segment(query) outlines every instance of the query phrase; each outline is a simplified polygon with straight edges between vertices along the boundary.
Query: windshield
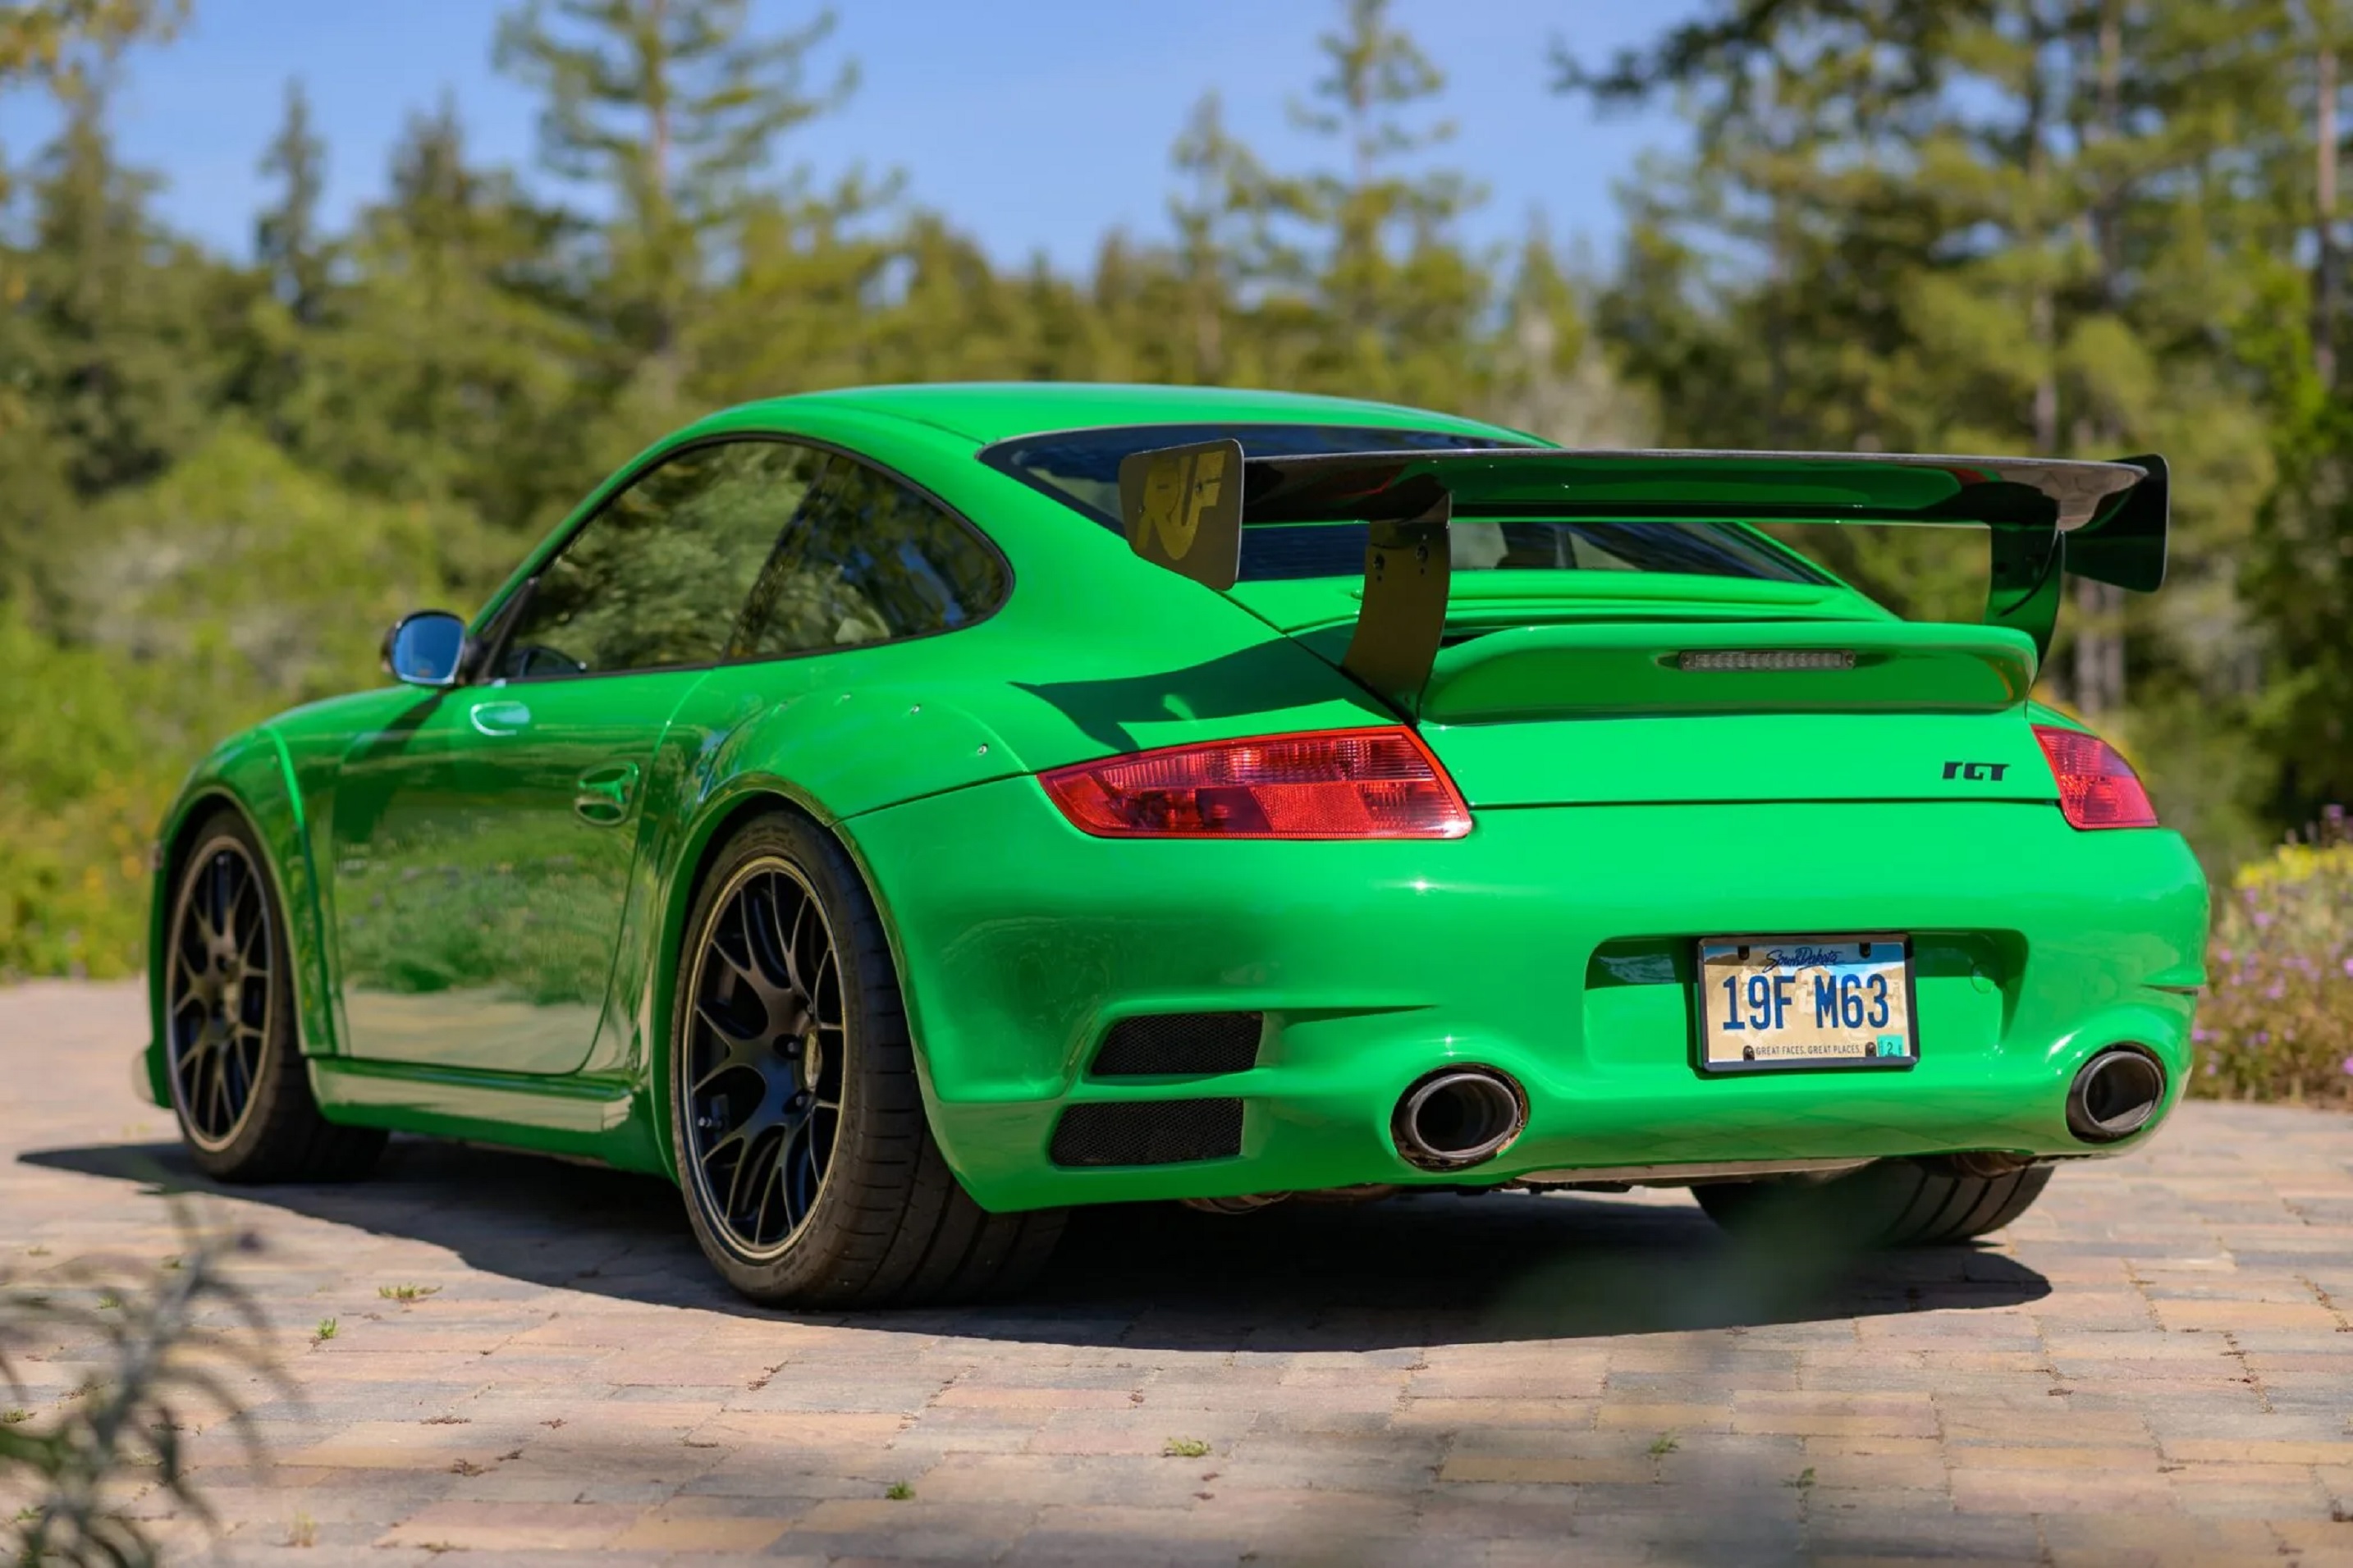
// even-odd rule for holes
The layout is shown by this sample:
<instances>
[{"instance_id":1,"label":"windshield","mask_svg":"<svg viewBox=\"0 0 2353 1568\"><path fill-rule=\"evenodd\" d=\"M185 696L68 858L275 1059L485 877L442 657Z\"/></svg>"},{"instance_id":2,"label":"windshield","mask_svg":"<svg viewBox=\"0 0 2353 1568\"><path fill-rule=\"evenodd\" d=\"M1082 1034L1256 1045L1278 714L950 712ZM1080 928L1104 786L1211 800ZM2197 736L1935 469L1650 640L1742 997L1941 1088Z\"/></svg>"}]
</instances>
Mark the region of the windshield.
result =
<instances>
[{"instance_id":1,"label":"windshield","mask_svg":"<svg viewBox=\"0 0 2353 1568\"><path fill-rule=\"evenodd\" d=\"M1365 426L1245 424L1187 424L1103 427L1011 438L985 448L979 458L1112 531L1121 533L1117 474L1121 460L1134 452L1224 438L1239 440L1247 458L1394 451L1454 451L1535 445L1449 432ZM1813 583L1824 578L1736 524L1702 521L1459 521L1451 528L1451 564L1455 572L1521 570L1643 572ZM1362 576L1366 540L1364 523L1251 524L1244 530L1240 564L1242 581Z\"/></svg>"}]
</instances>

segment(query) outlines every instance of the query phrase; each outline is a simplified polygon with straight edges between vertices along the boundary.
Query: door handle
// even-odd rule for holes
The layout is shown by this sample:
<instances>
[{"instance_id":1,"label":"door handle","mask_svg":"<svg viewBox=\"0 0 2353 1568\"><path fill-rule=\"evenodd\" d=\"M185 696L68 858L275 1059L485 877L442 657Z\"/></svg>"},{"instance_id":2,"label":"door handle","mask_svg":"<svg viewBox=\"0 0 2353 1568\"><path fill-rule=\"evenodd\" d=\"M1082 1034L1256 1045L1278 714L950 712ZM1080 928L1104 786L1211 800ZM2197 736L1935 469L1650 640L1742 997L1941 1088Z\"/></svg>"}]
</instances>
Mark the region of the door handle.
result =
<instances>
[{"instance_id":1,"label":"door handle","mask_svg":"<svg viewBox=\"0 0 2353 1568\"><path fill-rule=\"evenodd\" d=\"M469 712L470 721L478 732L486 736L501 737L517 734L529 726L532 717L530 709L522 702L512 700L487 700L473 704Z\"/></svg>"},{"instance_id":2,"label":"door handle","mask_svg":"<svg viewBox=\"0 0 2353 1568\"><path fill-rule=\"evenodd\" d=\"M623 763L600 766L583 773L577 781L578 792L574 802L574 810L584 821L597 826L614 826L626 819L639 771L636 763Z\"/></svg>"}]
</instances>

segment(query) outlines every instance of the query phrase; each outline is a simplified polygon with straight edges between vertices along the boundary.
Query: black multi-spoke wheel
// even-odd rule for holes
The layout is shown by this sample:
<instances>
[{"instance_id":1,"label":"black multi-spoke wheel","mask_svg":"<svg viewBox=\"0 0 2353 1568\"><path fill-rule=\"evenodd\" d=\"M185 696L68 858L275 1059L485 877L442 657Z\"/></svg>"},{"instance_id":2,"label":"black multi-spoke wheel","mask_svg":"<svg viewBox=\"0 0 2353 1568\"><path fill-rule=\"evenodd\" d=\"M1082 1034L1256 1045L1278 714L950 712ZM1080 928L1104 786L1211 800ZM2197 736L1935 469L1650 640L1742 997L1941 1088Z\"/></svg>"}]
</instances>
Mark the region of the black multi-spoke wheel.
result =
<instances>
[{"instance_id":1,"label":"black multi-spoke wheel","mask_svg":"<svg viewBox=\"0 0 2353 1568\"><path fill-rule=\"evenodd\" d=\"M737 1253L750 1261L774 1258L809 1215L824 1186L841 1123L849 1043L844 1024L839 966L823 910L798 868L781 858L761 857L739 866L719 895L718 912L697 952L686 1058L686 1161L708 1214Z\"/></svg>"},{"instance_id":2,"label":"black multi-spoke wheel","mask_svg":"<svg viewBox=\"0 0 2353 1568\"><path fill-rule=\"evenodd\" d=\"M841 847L805 817L782 811L747 822L725 841L703 875L676 968L670 1076L674 1152L691 1220L706 1254L734 1288L769 1305L860 1305L957 1299L1017 1286L1043 1264L1062 1227L1061 1210L993 1216L975 1205L948 1169L925 1121L906 1019L878 911Z\"/></svg>"},{"instance_id":3,"label":"black multi-spoke wheel","mask_svg":"<svg viewBox=\"0 0 2353 1568\"><path fill-rule=\"evenodd\" d=\"M177 862L177 888L157 976L163 992L165 1063L174 1108L193 1158L208 1173L227 1180L346 1179L365 1173L385 1142L382 1131L331 1125L318 1110L298 1048L280 903L259 847L243 818L224 810L197 824Z\"/></svg>"}]
</instances>

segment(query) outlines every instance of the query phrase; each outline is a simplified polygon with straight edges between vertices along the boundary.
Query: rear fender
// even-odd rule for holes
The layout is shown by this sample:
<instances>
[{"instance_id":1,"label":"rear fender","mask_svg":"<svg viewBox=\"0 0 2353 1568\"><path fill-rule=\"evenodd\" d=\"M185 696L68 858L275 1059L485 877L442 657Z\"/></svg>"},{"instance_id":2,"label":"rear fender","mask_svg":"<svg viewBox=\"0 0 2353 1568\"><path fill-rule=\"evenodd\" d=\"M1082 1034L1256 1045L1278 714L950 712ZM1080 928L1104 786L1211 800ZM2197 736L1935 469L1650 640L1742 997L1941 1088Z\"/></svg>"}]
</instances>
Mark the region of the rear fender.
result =
<instances>
[{"instance_id":1,"label":"rear fender","mask_svg":"<svg viewBox=\"0 0 2353 1568\"><path fill-rule=\"evenodd\" d=\"M995 731L955 702L938 700L941 682L918 688L860 683L854 691L819 689L776 700L702 688L687 699L663 739L644 806L649 823L624 921L613 1001L615 1011L588 1070L626 1073L637 1081L643 1126L655 1137L666 1168L674 1164L664 1098L678 954L703 867L726 833L751 814L781 808L797 809L836 835L875 898L896 963L902 960L897 931L846 819L911 795L931 795L1023 771L1019 762Z\"/></svg>"}]
</instances>

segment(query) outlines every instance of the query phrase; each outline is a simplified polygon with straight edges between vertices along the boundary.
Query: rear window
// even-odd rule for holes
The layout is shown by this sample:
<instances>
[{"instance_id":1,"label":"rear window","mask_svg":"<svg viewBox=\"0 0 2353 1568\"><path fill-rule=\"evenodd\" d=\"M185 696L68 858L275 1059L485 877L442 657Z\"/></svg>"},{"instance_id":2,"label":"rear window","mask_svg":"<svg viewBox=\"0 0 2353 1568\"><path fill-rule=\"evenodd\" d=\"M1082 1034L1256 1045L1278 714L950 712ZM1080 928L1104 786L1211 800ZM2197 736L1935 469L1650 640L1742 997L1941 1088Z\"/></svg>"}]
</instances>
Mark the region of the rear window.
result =
<instances>
[{"instance_id":1,"label":"rear window","mask_svg":"<svg viewBox=\"0 0 2353 1568\"><path fill-rule=\"evenodd\" d=\"M1223 438L1237 439L1249 458L1389 451L1453 451L1535 445L1449 432L1341 426L1187 424L1106 427L1015 437L983 449L980 458L1115 532L1125 532L1119 516L1117 472L1122 459L1135 452ZM1459 521L1451 528L1451 567L1456 572L1522 570L1641 572L1804 582L1826 580L1738 525L1715 521ZM1361 576L1365 565L1366 525L1341 523L1253 524L1244 531L1240 571L1242 581Z\"/></svg>"}]
</instances>

